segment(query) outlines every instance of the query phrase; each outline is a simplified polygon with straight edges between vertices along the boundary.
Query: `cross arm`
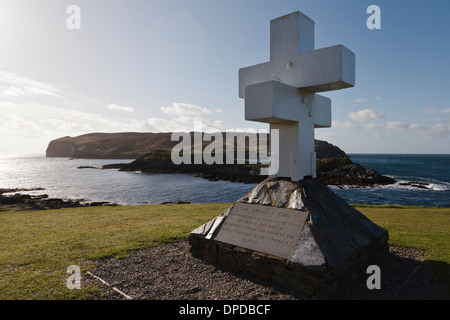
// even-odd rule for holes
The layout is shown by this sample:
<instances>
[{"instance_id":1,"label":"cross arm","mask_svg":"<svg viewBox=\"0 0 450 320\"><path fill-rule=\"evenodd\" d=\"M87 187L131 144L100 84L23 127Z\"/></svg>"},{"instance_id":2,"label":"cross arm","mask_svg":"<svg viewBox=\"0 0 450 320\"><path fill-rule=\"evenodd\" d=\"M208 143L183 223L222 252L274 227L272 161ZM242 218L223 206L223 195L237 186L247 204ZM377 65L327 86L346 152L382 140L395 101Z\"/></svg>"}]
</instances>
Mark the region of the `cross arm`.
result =
<instances>
[{"instance_id":1,"label":"cross arm","mask_svg":"<svg viewBox=\"0 0 450 320\"><path fill-rule=\"evenodd\" d=\"M329 98L316 94L306 90L302 90L276 81L269 81L246 86L245 112L245 120L256 121L266 123L281 123L290 122L309 121L313 124L315 128L331 127L331 101Z\"/></svg>"},{"instance_id":2,"label":"cross arm","mask_svg":"<svg viewBox=\"0 0 450 320\"><path fill-rule=\"evenodd\" d=\"M352 51L341 45L337 45L296 55L286 58L277 59L264 63L244 68L239 69L239 96L245 99L245 86L257 83L274 80L299 88L306 89L313 92L319 92L342 89L355 86L355 55Z\"/></svg>"}]
</instances>

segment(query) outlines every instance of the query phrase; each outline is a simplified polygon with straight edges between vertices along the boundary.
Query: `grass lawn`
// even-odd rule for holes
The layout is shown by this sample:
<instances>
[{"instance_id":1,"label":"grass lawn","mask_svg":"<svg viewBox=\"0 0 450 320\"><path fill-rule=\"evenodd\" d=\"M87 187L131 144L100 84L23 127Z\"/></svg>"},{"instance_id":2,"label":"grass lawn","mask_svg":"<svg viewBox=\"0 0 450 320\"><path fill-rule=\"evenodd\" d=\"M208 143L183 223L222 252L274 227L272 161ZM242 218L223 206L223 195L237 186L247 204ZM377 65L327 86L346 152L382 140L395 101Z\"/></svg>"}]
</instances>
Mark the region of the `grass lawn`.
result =
<instances>
[{"instance_id":1,"label":"grass lawn","mask_svg":"<svg viewBox=\"0 0 450 320\"><path fill-rule=\"evenodd\" d=\"M440 283L444 284L447 290L447 295L450 299L450 208L430 208L418 207L396 206L358 206L353 206L364 214L375 223L388 230L389 234L389 244L394 246L418 248L425 251L425 259L434 262L435 271Z\"/></svg>"},{"instance_id":2,"label":"grass lawn","mask_svg":"<svg viewBox=\"0 0 450 320\"><path fill-rule=\"evenodd\" d=\"M66 272L67 266L78 265L83 272L94 268L96 259L113 256L120 258L126 257L129 252L176 239L186 238L190 231L222 212L230 204L171 204L163 205L74 208L43 211L8 212L0 209L0 300L9 299L88 299L94 295L100 295L100 289L93 287L71 290L66 287L66 280L70 275ZM438 274L440 280L450 288L450 208L354 206L375 222L389 231L391 245L412 247L426 250L426 259L439 262Z\"/></svg>"}]
</instances>

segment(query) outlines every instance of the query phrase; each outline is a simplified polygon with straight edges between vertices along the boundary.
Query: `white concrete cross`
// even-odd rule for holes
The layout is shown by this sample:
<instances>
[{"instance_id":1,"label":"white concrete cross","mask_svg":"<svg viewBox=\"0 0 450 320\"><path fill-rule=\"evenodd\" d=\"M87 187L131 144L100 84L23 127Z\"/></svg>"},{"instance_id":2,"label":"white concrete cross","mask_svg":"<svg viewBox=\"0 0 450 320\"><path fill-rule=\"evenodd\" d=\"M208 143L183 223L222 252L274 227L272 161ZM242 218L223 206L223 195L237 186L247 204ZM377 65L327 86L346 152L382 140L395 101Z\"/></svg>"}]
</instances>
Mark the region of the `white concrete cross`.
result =
<instances>
[{"instance_id":1,"label":"white concrete cross","mask_svg":"<svg viewBox=\"0 0 450 320\"><path fill-rule=\"evenodd\" d=\"M331 127L331 100L314 93L325 91L336 90L354 86L355 80L355 56L353 52L341 45L314 50L314 22L299 11L272 20L270 24L270 62L239 69L239 96L245 99L245 116L246 120L270 123L270 129L279 129L279 170L276 177L289 177L293 181L298 181L307 176L316 177L316 156L314 150L314 128Z\"/></svg>"}]
</instances>

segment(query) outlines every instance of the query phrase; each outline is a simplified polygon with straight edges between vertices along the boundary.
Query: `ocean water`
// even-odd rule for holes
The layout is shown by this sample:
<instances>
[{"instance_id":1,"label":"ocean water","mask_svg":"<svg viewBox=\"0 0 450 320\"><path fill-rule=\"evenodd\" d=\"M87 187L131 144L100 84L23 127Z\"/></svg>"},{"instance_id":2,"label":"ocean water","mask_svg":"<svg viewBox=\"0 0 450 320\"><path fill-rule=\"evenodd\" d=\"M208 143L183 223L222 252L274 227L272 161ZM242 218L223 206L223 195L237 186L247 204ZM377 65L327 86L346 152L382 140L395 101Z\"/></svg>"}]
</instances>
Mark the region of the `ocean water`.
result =
<instances>
[{"instance_id":1,"label":"ocean water","mask_svg":"<svg viewBox=\"0 0 450 320\"><path fill-rule=\"evenodd\" d=\"M80 166L100 167L105 164L126 163L134 160L95 160L87 159L47 158L42 155L0 155L0 188L41 188L45 190L28 191L23 193L34 194L47 194L51 197L67 199L83 199L87 201L103 201L125 205L155 204L164 202L221 203L234 202L251 190L256 184L237 183L225 181L210 181L185 174L148 174L137 172L121 172L115 169L106 170L94 169L76 169ZM390 176L397 180L397 184L386 186L377 186L368 188L332 187L333 191L350 203L359 204L388 204L450 207L450 155L390 155L368 154L350 154L351 159L367 168L372 168L384 175ZM420 189L409 186L401 186L402 182L420 182L428 184L429 190Z\"/></svg>"},{"instance_id":2,"label":"ocean water","mask_svg":"<svg viewBox=\"0 0 450 320\"><path fill-rule=\"evenodd\" d=\"M186 174L147 174L139 172L121 172L115 169L78 169L79 166L89 166L98 168L105 164L124 163L132 162L134 160L98 160L86 159L50 158L40 155L9 155L0 157L0 188L42 188L46 190L27 191L22 193L31 194L47 194L51 197L66 199L83 199L90 202L108 202L123 205L129 205L152 204L166 202L217 203L224 202L234 202L251 190L256 184L233 183L226 181L213 182Z\"/></svg>"},{"instance_id":3,"label":"ocean water","mask_svg":"<svg viewBox=\"0 0 450 320\"><path fill-rule=\"evenodd\" d=\"M440 155L394 154L348 154L352 161L360 164L366 168L371 168L376 170L382 174L393 178L397 181L394 185L381 186L377 186L369 188L339 188L333 187L333 191L350 203L361 204L384 204L430 206L450 207L450 155ZM414 187L402 185L400 184L408 182L417 182L426 183L429 189L425 190Z\"/></svg>"}]
</instances>

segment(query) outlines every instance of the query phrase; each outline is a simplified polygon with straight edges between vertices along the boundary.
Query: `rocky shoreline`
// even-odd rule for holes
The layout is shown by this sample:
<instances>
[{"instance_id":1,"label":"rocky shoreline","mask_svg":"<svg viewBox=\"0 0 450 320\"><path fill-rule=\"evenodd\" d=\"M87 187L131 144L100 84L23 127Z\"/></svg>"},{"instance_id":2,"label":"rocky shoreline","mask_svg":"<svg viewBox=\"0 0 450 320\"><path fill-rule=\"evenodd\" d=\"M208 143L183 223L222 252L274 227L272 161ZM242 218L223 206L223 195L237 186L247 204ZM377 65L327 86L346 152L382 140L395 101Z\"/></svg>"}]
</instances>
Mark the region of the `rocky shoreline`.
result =
<instances>
[{"instance_id":1,"label":"rocky shoreline","mask_svg":"<svg viewBox=\"0 0 450 320\"><path fill-rule=\"evenodd\" d=\"M174 165L171 159L171 153L173 149L179 142L173 141L170 133L143 133L130 132L126 133L95 133L87 134L76 137L63 137L50 142L46 151L46 157L64 157L90 159L137 159L129 164L115 164L103 166L102 169L118 169L122 171L138 171L148 173L186 173L213 181L224 180L235 182L254 183L259 183L268 177L260 174L261 164L194 164L186 164ZM315 140L314 144L317 160L317 177L328 185L341 186L358 186L363 187L396 183L394 179L382 175L372 169L367 169L358 164L352 162L345 152L338 147L325 141ZM222 133L223 146L213 150L217 153L225 153L231 143L235 151L239 143L233 138L229 139L226 133ZM249 158L250 149L249 142L243 144L238 146L245 151L245 159ZM195 146L195 134L191 131L191 156L199 145ZM270 136L258 134L254 137L257 141L262 138L270 140ZM210 144L207 140L201 144L202 151ZM244 140L249 139L252 134L241 134ZM94 169L94 167L86 166L81 166L80 169ZM226 158L223 154L223 163L226 163ZM215 159L221 156L215 153Z\"/></svg>"},{"instance_id":2,"label":"rocky shoreline","mask_svg":"<svg viewBox=\"0 0 450 320\"><path fill-rule=\"evenodd\" d=\"M21 188L0 188L0 206L9 210L15 211L32 210L44 210L65 208L98 206L113 205L117 205L107 202L88 202L84 199L70 199L50 198L47 194L31 195L22 192L37 191L45 190L42 188L27 189Z\"/></svg>"},{"instance_id":3,"label":"rocky shoreline","mask_svg":"<svg viewBox=\"0 0 450 320\"><path fill-rule=\"evenodd\" d=\"M266 179L267 175L260 175L260 169L264 166L260 164L183 164L176 165L172 162L170 152L163 150L152 151L130 163L126 164L118 164L104 165L101 169L117 169L120 171L138 171L146 173L184 173L193 174L194 176L214 181L222 180L234 182L253 183L259 183ZM394 179L383 175L372 169L367 169L360 165L354 162L347 156L327 158L321 158L317 160L317 178L328 185L343 186L370 187L376 185L384 185L397 183ZM80 167L81 170L87 167Z\"/></svg>"}]
</instances>

